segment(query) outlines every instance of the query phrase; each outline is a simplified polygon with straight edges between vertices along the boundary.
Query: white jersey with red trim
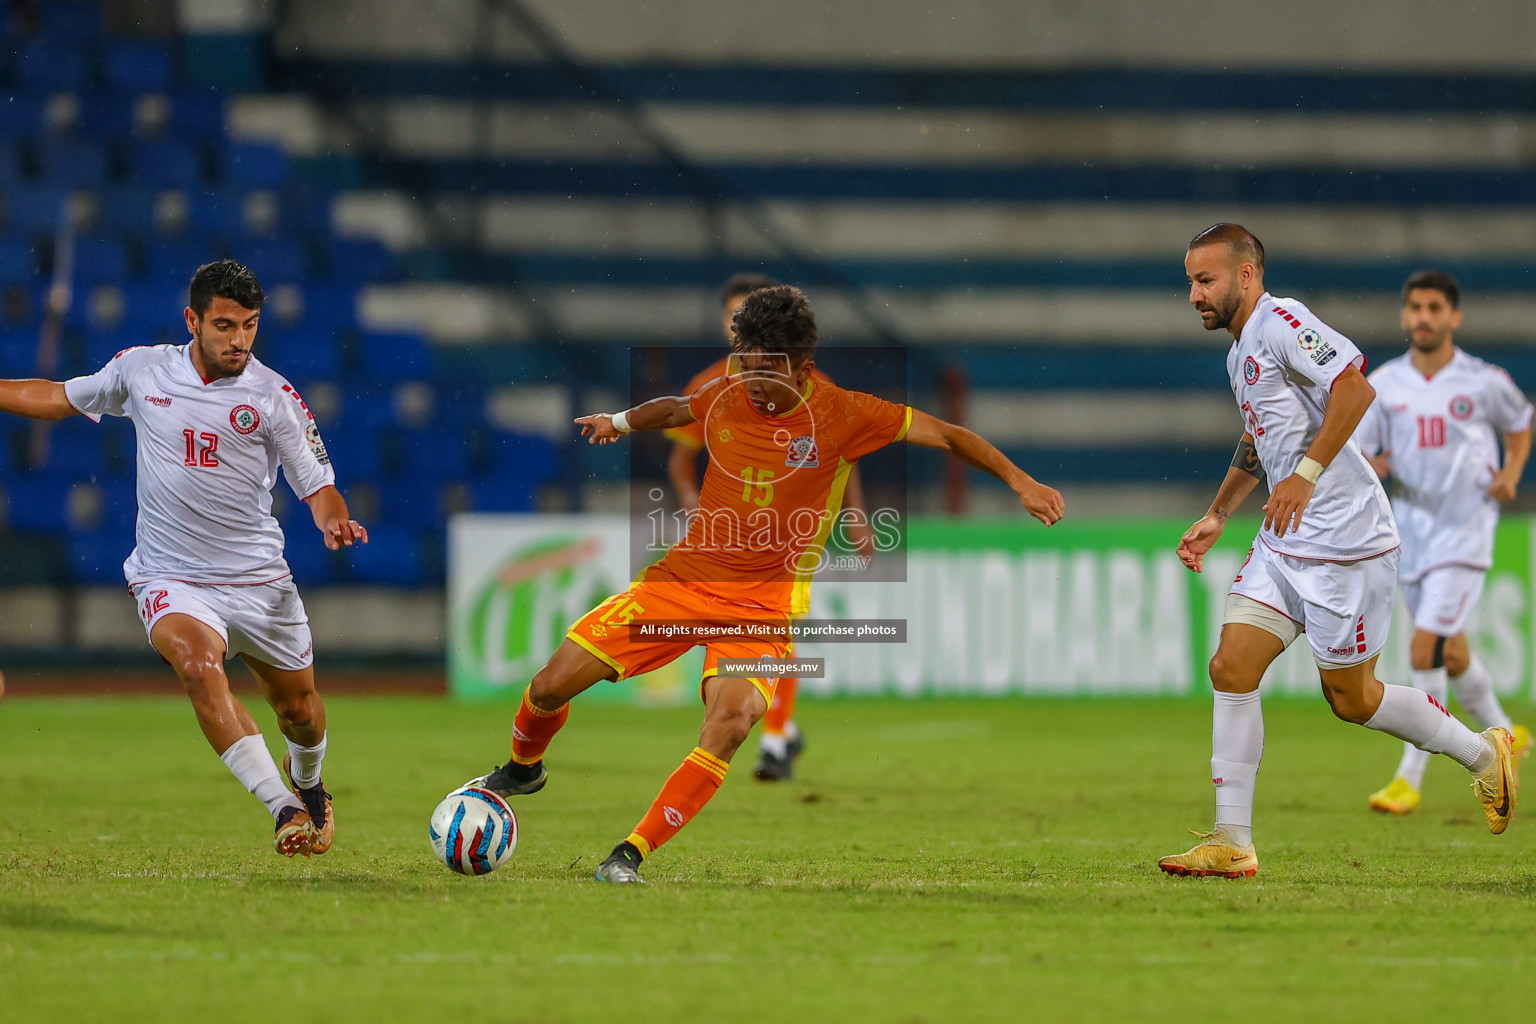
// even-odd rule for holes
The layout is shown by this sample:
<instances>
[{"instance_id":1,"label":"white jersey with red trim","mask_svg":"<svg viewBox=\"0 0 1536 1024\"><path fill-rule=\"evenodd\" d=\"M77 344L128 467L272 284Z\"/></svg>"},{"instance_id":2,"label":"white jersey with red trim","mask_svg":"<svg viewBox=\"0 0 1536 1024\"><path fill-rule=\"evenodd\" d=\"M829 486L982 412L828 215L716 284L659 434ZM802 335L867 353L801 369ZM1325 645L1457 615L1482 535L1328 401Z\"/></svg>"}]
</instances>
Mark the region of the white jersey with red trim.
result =
<instances>
[{"instance_id":1,"label":"white jersey with red trim","mask_svg":"<svg viewBox=\"0 0 1536 1024\"><path fill-rule=\"evenodd\" d=\"M241 375L205 383L191 361L191 345L163 345L124 349L97 373L68 380L63 387L73 407L98 423L104 414L131 418L137 438L137 499L136 546L123 567L129 584L164 578L211 584L259 583L287 577L283 532L271 512L272 491L280 464L294 492L304 499L336 479L313 416L289 382L252 356Z\"/></svg>"},{"instance_id":2,"label":"white jersey with red trim","mask_svg":"<svg viewBox=\"0 0 1536 1024\"><path fill-rule=\"evenodd\" d=\"M1228 354L1229 376L1246 432L1251 433L1270 488L1293 473L1319 431L1335 380L1351 365L1364 366L1364 357L1352 341L1322 322L1297 300L1264 294ZM1274 550L1298 558L1329 561L1351 561L1379 555L1398 547L1399 539L1387 497L1378 478L1352 438L1319 478L1299 529L1279 538L1271 529L1261 529L1258 540Z\"/></svg>"},{"instance_id":3,"label":"white jersey with red trim","mask_svg":"<svg viewBox=\"0 0 1536 1024\"><path fill-rule=\"evenodd\" d=\"M1484 569L1490 567L1500 504L1486 492L1501 461L1500 436L1531 427L1533 407L1506 372L1500 368L1457 349L1448 363L1430 378L1423 377L1407 354L1389 361L1369 376L1378 396L1356 433L1356 440L1367 455L1390 451L1392 502L1404 543L1400 574L1404 582L1415 582L1432 569L1453 564Z\"/></svg>"}]
</instances>

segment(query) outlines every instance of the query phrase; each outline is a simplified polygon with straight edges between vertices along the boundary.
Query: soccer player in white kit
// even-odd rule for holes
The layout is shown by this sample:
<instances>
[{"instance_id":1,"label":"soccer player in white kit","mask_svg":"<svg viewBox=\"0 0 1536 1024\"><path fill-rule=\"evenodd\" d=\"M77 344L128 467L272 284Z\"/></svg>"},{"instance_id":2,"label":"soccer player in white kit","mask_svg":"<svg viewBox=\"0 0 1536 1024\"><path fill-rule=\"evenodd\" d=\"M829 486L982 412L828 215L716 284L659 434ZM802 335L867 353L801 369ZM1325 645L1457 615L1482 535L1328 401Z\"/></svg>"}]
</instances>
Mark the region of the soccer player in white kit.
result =
<instances>
[{"instance_id":1,"label":"soccer player in white kit","mask_svg":"<svg viewBox=\"0 0 1536 1024\"><path fill-rule=\"evenodd\" d=\"M314 419L293 386L251 355L264 295L255 274L230 259L199 267L191 281L185 317L190 343L131 348L119 353L99 372L62 383L40 380L0 381L0 411L52 421L76 414L126 416L134 421L137 444L137 542L123 569L152 647L175 669L208 741L238 780L264 804L275 819L274 847L283 855L325 853L333 842L334 814L320 776L326 745L325 709L314 684L312 639L305 611L283 557L284 537L270 507L279 464L293 490L307 503L329 549L368 540L364 528L350 518ZM288 743L284 782L252 716L232 694L222 662L240 655L257 679Z\"/></svg>"},{"instance_id":2,"label":"soccer player in white kit","mask_svg":"<svg viewBox=\"0 0 1536 1024\"><path fill-rule=\"evenodd\" d=\"M1495 695L1492 676L1471 652L1464 631L1478 603L1491 562L1500 501L1512 501L1531 449L1532 405L1504 371L1455 347L1454 334L1461 327L1460 288L1451 276L1432 270L1415 273L1404 284L1401 322L1410 339L1410 352L1386 363L1368 377L1378 396L1356 433L1356 441L1383 478L1392 477L1392 503L1403 542L1398 578L1415 627L1410 647L1413 685L1444 704L1448 688L1480 727L1499 726L1512 732L1517 760L1527 752L1531 732L1513 724ZM1405 815L1419 807L1427 754L1408 744L1393 781L1368 799L1372 810ZM1505 449L1500 468L1499 437Z\"/></svg>"},{"instance_id":3,"label":"soccer player in white kit","mask_svg":"<svg viewBox=\"0 0 1536 1024\"><path fill-rule=\"evenodd\" d=\"M1360 369L1365 359L1351 341L1326 325L1295 299L1273 297L1263 287L1264 251L1257 238L1239 225L1226 223L1210 227L1191 240L1185 259L1191 299L1207 330L1227 329L1235 339L1227 358L1230 381L1245 428L1232 464L1208 513L1185 533L1177 549L1183 563L1197 573L1231 515L1265 475L1271 480L1264 522L1228 597L1218 649L1208 666L1214 691L1212 781L1216 788L1215 828L1188 852L1160 859L1157 866L1170 874L1233 877L1256 875L1258 862L1251 835L1253 797L1264 741L1259 685L1266 668L1303 632L1307 634L1326 698L1338 717L1450 756L1470 770L1491 832L1503 832L1515 808L1516 784L1509 732L1497 727L1477 735L1418 689L1380 683L1373 670L1389 629L1400 543L1386 495L1374 470L1351 437L1375 395Z\"/></svg>"}]
</instances>

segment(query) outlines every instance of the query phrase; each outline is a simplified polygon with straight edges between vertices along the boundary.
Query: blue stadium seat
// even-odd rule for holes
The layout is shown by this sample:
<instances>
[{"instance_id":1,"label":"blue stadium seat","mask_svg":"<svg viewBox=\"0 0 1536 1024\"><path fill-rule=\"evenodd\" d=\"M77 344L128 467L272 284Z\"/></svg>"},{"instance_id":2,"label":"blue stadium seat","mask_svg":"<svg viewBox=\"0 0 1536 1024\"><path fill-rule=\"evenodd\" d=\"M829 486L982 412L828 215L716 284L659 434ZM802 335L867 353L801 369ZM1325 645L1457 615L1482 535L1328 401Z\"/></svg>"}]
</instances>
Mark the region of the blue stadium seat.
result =
<instances>
[{"instance_id":1,"label":"blue stadium seat","mask_svg":"<svg viewBox=\"0 0 1536 1024\"><path fill-rule=\"evenodd\" d=\"M179 241L154 241L145 245L144 250L148 279L169 287L173 283L184 290L196 268L220 256L219 249L208 239Z\"/></svg>"},{"instance_id":2,"label":"blue stadium seat","mask_svg":"<svg viewBox=\"0 0 1536 1024\"><path fill-rule=\"evenodd\" d=\"M45 140L37 149L43 178L56 185L67 185L82 188L97 188L105 184L109 175L108 157L104 146L92 139L70 137Z\"/></svg>"},{"instance_id":3,"label":"blue stadium seat","mask_svg":"<svg viewBox=\"0 0 1536 1024\"><path fill-rule=\"evenodd\" d=\"M226 235L237 234L243 230L243 218L239 201L226 191L201 189L186 193L188 216L188 230L204 235L216 233Z\"/></svg>"},{"instance_id":4,"label":"blue stadium seat","mask_svg":"<svg viewBox=\"0 0 1536 1024\"><path fill-rule=\"evenodd\" d=\"M469 476L470 464L469 447L463 434L443 431L435 428L420 430L402 431L399 436L400 454L399 475L402 481L413 483L419 481L440 483Z\"/></svg>"},{"instance_id":5,"label":"blue stadium seat","mask_svg":"<svg viewBox=\"0 0 1536 1024\"><path fill-rule=\"evenodd\" d=\"M78 2L70 1L34 4L37 12L39 36L52 43L69 44L78 44L91 42L100 36L102 31L102 12L100 3Z\"/></svg>"},{"instance_id":6,"label":"blue stadium seat","mask_svg":"<svg viewBox=\"0 0 1536 1024\"><path fill-rule=\"evenodd\" d=\"M50 183L7 188L4 193L6 226L12 232L55 232L60 225L71 190L65 187Z\"/></svg>"},{"instance_id":7,"label":"blue stadium seat","mask_svg":"<svg viewBox=\"0 0 1536 1024\"><path fill-rule=\"evenodd\" d=\"M124 582L123 563L134 547L134 536L131 527L125 532L120 528L104 527L90 532L70 532L66 538L66 554L70 578L76 582L98 584L120 584Z\"/></svg>"},{"instance_id":8,"label":"blue stadium seat","mask_svg":"<svg viewBox=\"0 0 1536 1024\"><path fill-rule=\"evenodd\" d=\"M49 129L46 114L47 97L28 95L8 95L0 105L0 137L12 138L37 136Z\"/></svg>"},{"instance_id":9,"label":"blue stadium seat","mask_svg":"<svg viewBox=\"0 0 1536 1024\"><path fill-rule=\"evenodd\" d=\"M495 430L490 432L488 451L490 466L489 475L504 478L526 479L538 483L546 482L558 476L560 469L560 453L554 442L544 436Z\"/></svg>"},{"instance_id":10,"label":"blue stadium seat","mask_svg":"<svg viewBox=\"0 0 1536 1024\"><path fill-rule=\"evenodd\" d=\"M366 282L391 279L397 273L394 255L380 243L372 240L338 239L331 242L327 255L327 276L333 281Z\"/></svg>"},{"instance_id":11,"label":"blue stadium seat","mask_svg":"<svg viewBox=\"0 0 1536 1024\"><path fill-rule=\"evenodd\" d=\"M106 83L110 88L130 92L164 92L170 89L173 71L169 48L162 43L136 40L111 43L106 50L103 61L103 72Z\"/></svg>"},{"instance_id":12,"label":"blue stadium seat","mask_svg":"<svg viewBox=\"0 0 1536 1024\"><path fill-rule=\"evenodd\" d=\"M537 486L535 482L527 478L508 476L496 476L476 481L469 486L473 512L527 512L536 510L535 498Z\"/></svg>"},{"instance_id":13,"label":"blue stadium seat","mask_svg":"<svg viewBox=\"0 0 1536 1024\"><path fill-rule=\"evenodd\" d=\"M222 137L226 129L225 106L225 97L215 92L177 93L170 97L170 109L165 130L168 134L179 137Z\"/></svg>"},{"instance_id":14,"label":"blue stadium seat","mask_svg":"<svg viewBox=\"0 0 1536 1024\"><path fill-rule=\"evenodd\" d=\"M430 376L432 367L431 351L426 340L417 334L404 332L363 332L357 337L357 348L360 358L360 367L368 378L383 381L419 380Z\"/></svg>"},{"instance_id":15,"label":"blue stadium seat","mask_svg":"<svg viewBox=\"0 0 1536 1024\"><path fill-rule=\"evenodd\" d=\"M48 431L48 456L44 468L49 474L72 480L95 479L103 474L105 463L99 426L84 417L71 417L52 424Z\"/></svg>"},{"instance_id":16,"label":"blue stadium seat","mask_svg":"<svg viewBox=\"0 0 1536 1024\"><path fill-rule=\"evenodd\" d=\"M38 339L37 331L23 328L7 330L0 334L0 374L10 379L35 376Z\"/></svg>"},{"instance_id":17,"label":"blue stadium seat","mask_svg":"<svg viewBox=\"0 0 1536 1024\"><path fill-rule=\"evenodd\" d=\"M30 243L12 238L0 239L0 284L29 283L34 279L37 273L37 266L33 247Z\"/></svg>"},{"instance_id":18,"label":"blue stadium seat","mask_svg":"<svg viewBox=\"0 0 1536 1024\"><path fill-rule=\"evenodd\" d=\"M194 147L184 142L168 140L136 141L130 144L129 153L134 182L142 187L157 188L198 188L204 179L202 158Z\"/></svg>"},{"instance_id":19,"label":"blue stadium seat","mask_svg":"<svg viewBox=\"0 0 1536 1024\"><path fill-rule=\"evenodd\" d=\"M346 558L326 548L320 534L314 529L307 508L300 507L289 521L283 524L286 541L285 557L296 583L301 587L312 585L326 585L337 581L342 576Z\"/></svg>"},{"instance_id":20,"label":"blue stadium seat","mask_svg":"<svg viewBox=\"0 0 1536 1024\"><path fill-rule=\"evenodd\" d=\"M223 180L229 185L241 188L277 188L285 183L288 172L288 160L286 152L279 146L263 143L233 143L220 150L223 160Z\"/></svg>"},{"instance_id":21,"label":"blue stadium seat","mask_svg":"<svg viewBox=\"0 0 1536 1024\"><path fill-rule=\"evenodd\" d=\"M188 267L179 281L164 279L126 285L122 288L125 310L121 331L134 336L140 344L157 344L160 332L169 332L170 339L179 343L187 340L183 314L188 298L188 282L195 267Z\"/></svg>"},{"instance_id":22,"label":"blue stadium seat","mask_svg":"<svg viewBox=\"0 0 1536 1024\"><path fill-rule=\"evenodd\" d=\"M376 430L390 426L395 422L394 400L390 390L376 387L352 386L343 391L341 421L348 426L359 429Z\"/></svg>"},{"instance_id":23,"label":"blue stadium seat","mask_svg":"<svg viewBox=\"0 0 1536 1024\"><path fill-rule=\"evenodd\" d=\"M345 422L334 427L322 430L322 436L339 479L345 481L374 480L382 476L384 471L383 452L379 434L375 429L359 429Z\"/></svg>"},{"instance_id":24,"label":"blue stadium seat","mask_svg":"<svg viewBox=\"0 0 1536 1024\"><path fill-rule=\"evenodd\" d=\"M118 93L91 93L78 97L79 108L74 130L76 134L89 138L104 139L123 139L131 137L135 131L138 96Z\"/></svg>"},{"instance_id":25,"label":"blue stadium seat","mask_svg":"<svg viewBox=\"0 0 1536 1024\"><path fill-rule=\"evenodd\" d=\"M112 238L87 238L76 240L74 271L75 285L87 287L102 283L121 283L129 277L129 259L122 242Z\"/></svg>"},{"instance_id":26,"label":"blue stadium seat","mask_svg":"<svg viewBox=\"0 0 1536 1024\"><path fill-rule=\"evenodd\" d=\"M308 277L308 261L302 246L293 242L263 241L258 243L244 246L242 252L236 254L236 258L253 270L265 286L288 282L299 282Z\"/></svg>"},{"instance_id":27,"label":"blue stadium seat","mask_svg":"<svg viewBox=\"0 0 1536 1024\"><path fill-rule=\"evenodd\" d=\"M387 523L405 527L414 531L435 531L443 529L444 523L442 508L442 484L413 479L407 484L403 482L382 488L380 518Z\"/></svg>"},{"instance_id":28,"label":"blue stadium seat","mask_svg":"<svg viewBox=\"0 0 1536 1024\"><path fill-rule=\"evenodd\" d=\"M84 52L72 46L39 41L27 47L17 55L13 65L13 74L16 84L22 91L36 93L81 92L89 86L90 64Z\"/></svg>"},{"instance_id":29,"label":"blue stadium seat","mask_svg":"<svg viewBox=\"0 0 1536 1024\"><path fill-rule=\"evenodd\" d=\"M258 335L258 358L291 381L335 380L340 378L340 353L334 339L325 332L302 329L288 330L265 326Z\"/></svg>"},{"instance_id":30,"label":"blue stadium seat","mask_svg":"<svg viewBox=\"0 0 1536 1024\"><path fill-rule=\"evenodd\" d=\"M26 473L10 475L3 483L6 501L6 520L11 529L51 533L63 533L66 527L70 481L51 474L39 473Z\"/></svg>"},{"instance_id":31,"label":"blue stadium seat","mask_svg":"<svg viewBox=\"0 0 1536 1024\"><path fill-rule=\"evenodd\" d=\"M157 229L156 210L157 194L151 190L129 186L105 189L98 193L98 207L97 224L105 231L117 233L121 232L149 235Z\"/></svg>"},{"instance_id":32,"label":"blue stadium seat","mask_svg":"<svg viewBox=\"0 0 1536 1024\"><path fill-rule=\"evenodd\" d=\"M0 187L6 188L25 181L27 176L24 169L22 160L17 146L9 141L0 141Z\"/></svg>"},{"instance_id":33,"label":"blue stadium seat","mask_svg":"<svg viewBox=\"0 0 1536 1024\"><path fill-rule=\"evenodd\" d=\"M407 586L419 585L426 582L421 538L417 530L385 522L369 528L370 538L368 545L355 546L349 551L350 575L357 582L373 584Z\"/></svg>"}]
</instances>

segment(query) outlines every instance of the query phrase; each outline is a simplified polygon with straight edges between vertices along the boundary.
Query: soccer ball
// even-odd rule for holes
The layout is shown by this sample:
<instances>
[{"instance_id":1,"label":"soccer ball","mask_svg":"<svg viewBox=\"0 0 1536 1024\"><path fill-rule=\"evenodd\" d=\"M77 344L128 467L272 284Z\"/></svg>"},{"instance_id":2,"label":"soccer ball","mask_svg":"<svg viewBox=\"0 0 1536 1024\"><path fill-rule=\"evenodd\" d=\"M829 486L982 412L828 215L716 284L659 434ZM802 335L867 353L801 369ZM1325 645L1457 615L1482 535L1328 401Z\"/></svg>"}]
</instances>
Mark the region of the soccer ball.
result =
<instances>
[{"instance_id":1,"label":"soccer ball","mask_svg":"<svg viewBox=\"0 0 1536 1024\"><path fill-rule=\"evenodd\" d=\"M476 787L465 787L449 794L434 810L429 825L429 837L436 856L450 869L465 875L484 875L505 864L513 855L517 841L516 817L504 799L490 790Z\"/></svg>"}]
</instances>

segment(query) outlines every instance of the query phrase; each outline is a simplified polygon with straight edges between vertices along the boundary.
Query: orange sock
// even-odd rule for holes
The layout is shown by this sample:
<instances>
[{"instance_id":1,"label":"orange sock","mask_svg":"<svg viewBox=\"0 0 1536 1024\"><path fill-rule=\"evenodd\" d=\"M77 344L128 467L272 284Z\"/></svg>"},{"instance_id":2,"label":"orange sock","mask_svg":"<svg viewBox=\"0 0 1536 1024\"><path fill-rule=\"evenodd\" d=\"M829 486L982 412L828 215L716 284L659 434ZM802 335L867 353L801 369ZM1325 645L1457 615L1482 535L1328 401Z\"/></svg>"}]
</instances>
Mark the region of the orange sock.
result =
<instances>
[{"instance_id":1,"label":"orange sock","mask_svg":"<svg viewBox=\"0 0 1536 1024\"><path fill-rule=\"evenodd\" d=\"M646 814L627 839L645 856L669 840L688 823L719 789L730 764L697 746L669 778Z\"/></svg>"},{"instance_id":2,"label":"orange sock","mask_svg":"<svg viewBox=\"0 0 1536 1024\"><path fill-rule=\"evenodd\" d=\"M512 752L512 760L518 764L532 764L541 760L554 736L568 720L569 703L552 712L543 712L534 707L526 689L514 721Z\"/></svg>"},{"instance_id":3,"label":"orange sock","mask_svg":"<svg viewBox=\"0 0 1536 1024\"><path fill-rule=\"evenodd\" d=\"M762 721L762 731L764 735L783 735L793 717L798 682L797 677L781 677L774 690L774 698Z\"/></svg>"}]
</instances>

